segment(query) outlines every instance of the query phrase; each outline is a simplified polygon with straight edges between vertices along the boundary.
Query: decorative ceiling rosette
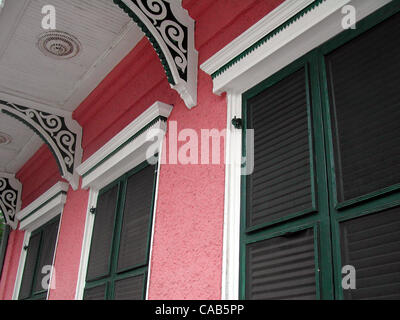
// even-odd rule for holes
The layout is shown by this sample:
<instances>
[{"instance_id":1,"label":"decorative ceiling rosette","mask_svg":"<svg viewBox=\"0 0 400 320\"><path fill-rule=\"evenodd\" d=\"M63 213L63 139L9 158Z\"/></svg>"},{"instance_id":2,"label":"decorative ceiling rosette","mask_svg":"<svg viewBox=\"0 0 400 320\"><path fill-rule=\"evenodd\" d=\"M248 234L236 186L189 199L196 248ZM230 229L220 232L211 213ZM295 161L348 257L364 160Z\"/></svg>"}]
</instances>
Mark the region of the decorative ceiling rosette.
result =
<instances>
[{"instance_id":1,"label":"decorative ceiling rosette","mask_svg":"<svg viewBox=\"0 0 400 320\"><path fill-rule=\"evenodd\" d=\"M4 217L6 224L10 225L14 229L16 229L18 223L16 219L16 213L20 210L21 204L21 196L22 186L20 182L12 175L4 173L0 173L0 210Z\"/></svg>"},{"instance_id":2,"label":"decorative ceiling rosette","mask_svg":"<svg viewBox=\"0 0 400 320\"><path fill-rule=\"evenodd\" d=\"M186 10L182 8L181 0L112 0L122 9L135 21L145 34L153 46L159 57L164 68L171 87L178 91L178 92L188 108L194 107L197 103L197 83L198 53L195 48L194 41L194 20L191 18Z\"/></svg>"},{"instance_id":3,"label":"decorative ceiling rosette","mask_svg":"<svg viewBox=\"0 0 400 320\"><path fill-rule=\"evenodd\" d=\"M79 182L79 178L74 169L80 164L82 156L81 142L82 130L78 123L71 118L31 108L26 107L0 100L0 110L5 114L17 119L26 125L39 135L48 146L55 157L60 171L63 178L70 182L71 186L76 190Z\"/></svg>"}]
</instances>

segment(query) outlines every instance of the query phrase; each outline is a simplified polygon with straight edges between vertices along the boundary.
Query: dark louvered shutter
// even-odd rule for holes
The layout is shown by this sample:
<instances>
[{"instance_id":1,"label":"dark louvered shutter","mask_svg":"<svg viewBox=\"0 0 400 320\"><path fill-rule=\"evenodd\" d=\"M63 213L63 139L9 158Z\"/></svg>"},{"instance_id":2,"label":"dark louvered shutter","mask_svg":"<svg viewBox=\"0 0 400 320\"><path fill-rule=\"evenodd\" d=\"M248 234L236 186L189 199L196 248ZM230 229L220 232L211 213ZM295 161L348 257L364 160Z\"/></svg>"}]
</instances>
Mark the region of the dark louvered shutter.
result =
<instances>
[{"instance_id":1,"label":"dark louvered shutter","mask_svg":"<svg viewBox=\"0 0 400 320\"><path fill-rule=\"evenodd\" d=\"M115 297L114 295L115 300L140 300L144 298L143 296L144 282L145 277L142 275L115 281Z\"/></svg>"},{"instance_id":2,"label":"dark louvered shutter","mask_svg":"<svg viewBox=\"0 0 400 320\"><path fill-rule=\"evenodd\" d=\"M379 213L351 220L341 223L342 265L351 265L355 267L356 273L356 290L343 290L345 299L400 299L400 208L395 208Z\"/></svg>"},{"instance_id":3,"label":"dark louvered shutter","mask_svg":"<svg viewBox=\"0 0 400 320\"><path fill-rule=\"evenodd\" d=\"M399 44L400 32L400 13L396 15L345 45L339 48L326 57L332 114L335 140L337 189L339 201L345 201L395 184L400 182L400 92L399 88L400 78L400 48Z\"/></svg>"},{"instance_id":4,"label":"dark louvered shutter","mask_svg":"<svg viewBox=\"0 0 400 320\"><path fill-rule=\"evenodd\" d=\"M59 222L59 218L58 218L44 228L42 232L42 239L39 262L36 271L35 279L36 279L34 287L34 292L44 291L48 289L47 287L43 287L42 283L43 277L49 276L49 269L43 269L44 266L52 266L53 264L54 253L55 249L58 231Z\"/></svg>"},{"instance_id":5,"label":"dark louvered shutter","mask_svg":"<svg viewBox=\"0 0 400 320\"><path fill-rule=\"evenodd\" d=\"M130 177L127 182L127 188L121 237L118 261L118 272L124 270L147 263L147 258L149 225L151 217L152 200L153 194L154 166L148 166Z\"/></svg>"},{"instance_id":6,"label":"dark louvered shutter","mask_svg":"<svg viewBox=\"0 0 400 320\"><path fill-rule=\"evenodd\" d=\"M41 238L41 233L37 233L30 238L28 249L26 257L24 269L19 295L19 299L25 299L30 297L32 288L35 269L36 264L39 251L40 242Z\"/></svg>"},{"instance_id":7,"label":"dark louvered shutter","mask_svg":"<svg viewBox=\"0 0 400 320\"><path fill-rule=\"evenodd\" d=\"M254 173L247 177L247 215L248 227L264 223L268 223L312 207L309 132L307 107L308 103L307 98L305 69L303 68L252 98L248 100L247 109L248 129L254 129Z\"/></svg>"},{"instance_id":8,"label":"dark louvered shutter","mask_svg":"<svg viewBox=\"0 0 400 320\"><path fill-rule=\"evenodd\" d=\"M104 284L102 285L88 289L85 290L83 299L86 300L105 300L106 289L106 285Z\"/></svg>"},{"instance_id":9,"label":"dark louvered shutter","mask_svg":"<svg viewBox=\"0 0 400 320\"><path fill-rule=\"evenodd\" d=\"M110 267L110 260L115 222L116 209L118 192L118 185L115 185L114 187L104 193L99 195L97 205L95 216L95 220L89 258L87 276L87 280L89 281L108 274Z\"/></svg>"},{"instance_id":10,"label":"dark louvered shutter","mask_svg":"<svg viewBox=\"0 0 400 320\"><path fill-rule=\"evenodd\" d=\"M246 256L246 298L259 300L264 299L316 299L316 283L314 245L313 229L307 229L307 230L291 233L286 236L282 236L265 240L247 245Z\"/></svg>"}]
</instances>

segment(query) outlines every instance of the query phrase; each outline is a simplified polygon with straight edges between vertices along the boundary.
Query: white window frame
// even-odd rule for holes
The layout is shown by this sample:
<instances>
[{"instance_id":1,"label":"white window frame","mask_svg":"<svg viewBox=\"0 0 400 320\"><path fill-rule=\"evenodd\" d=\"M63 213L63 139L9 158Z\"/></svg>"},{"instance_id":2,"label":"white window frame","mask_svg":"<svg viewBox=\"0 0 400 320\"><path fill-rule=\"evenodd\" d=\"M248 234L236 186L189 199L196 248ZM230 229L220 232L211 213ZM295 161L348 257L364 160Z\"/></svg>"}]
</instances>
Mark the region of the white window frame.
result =
<instances>
[{"instance_id":1,"label":"white window frame","mask_svg":"<svg viewBox=\"0 0 400 320\"><path fill-rule=\"evenodd\" d=\"M242 94L299 58L343 31L342 22L344 15L341 9L346 5L353 5L356 9L356 16L357 22L392 1L390 0L326 0L286 26L268 40L244 55L222 73L216 73L221 68L240 55L265 36L283 25L298 13L313 3L315 0L287 0L201 65L201 69L210 75L217 74L213 80L213 92L217 94L227 93L227 118L225 194L222 276L221 298L225 300L237 300L239 296L240 232L241 171L242 133L231 125L231 120L235 117L242 118Z\"/></svg>"},{"instance_id":2,"label":"white window frame","mask_svg":"<svg viewBox=\"0 0 400 320\"><path fill-rule=\"evenodd\" d=\"M90 248L93 231L95 216L90 211L90 209L96 207L98 195L100 190L143 162L147 159L146 151L148 146L153 143L154 139L158 139L157 151L161 155L163 138L167 129L167 121L153 121L160 116L167 120L173 108L173 107L167 104L157 101L84 162L77 169L78 173L82 176L82 189L90 189L87 210L78 279L75 296L75 300L82 300L85 287ZM154 200L149 259L147 279L147 289L149 286L151 267L151 261L157 200L160 165L161 165L159 160L158 165ZM146 291L146 300L148 297L148 289Z\"/></svg>"},{"instance_id":3,"label":"white window frame","mask_svg":"<svg viewBox=\"0 0 400 320\"><path fill-rule=\"evenodd\" d=\"M63 214L63 209L67 198L67 194L69 186L67 182L58 182L29 205L17 213L16 217L19 222L19 229L24 231L24 238L22 247L12 299L14 300L18 300L19 293L24 270L27 252L24 247L28 246L32 232L39 228L57 216L60 216L52 264L54 266L59 236L61 222ZM50 289L53 278L53 268L50 275ZM49 288L46 299L48 299L51 291Z\"/></svg>"}]
</instances>

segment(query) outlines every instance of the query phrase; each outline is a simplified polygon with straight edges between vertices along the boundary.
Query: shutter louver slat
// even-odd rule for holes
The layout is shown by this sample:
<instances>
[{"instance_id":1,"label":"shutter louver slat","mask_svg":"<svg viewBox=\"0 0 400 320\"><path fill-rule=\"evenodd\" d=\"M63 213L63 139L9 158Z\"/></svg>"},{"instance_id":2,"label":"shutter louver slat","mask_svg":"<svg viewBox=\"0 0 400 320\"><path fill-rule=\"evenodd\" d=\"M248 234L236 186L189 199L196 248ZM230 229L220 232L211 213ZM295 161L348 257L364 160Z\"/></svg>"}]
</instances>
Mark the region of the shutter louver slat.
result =
<instances>
[{"instance_id":1,"label":"shutter louver slat","mask_svg":"<svg viewBox=\"0 0 400 320\"><path fill-rule=\"evenodd\" d=\"M83 300L105 300L105 297L106 285L104 284L102 285L88 289L85 289Z\"/></svg>"},{"instance_id":2,"label":"shutter louver slat","mask_svg":"<svg viewBox=\"0 0 400 320\"><path fill-rule=\"evenodd\" d=\"M115 281L115 300L139 300L143 299L144 276L142 275Z\"/></svg>"},{"instance_id":3,"label":"shutter louver slat","mask_svg":"<svg viewBox=\"0 0 400 320\"><path fill-rule=\"evenodd\" d=\"M351 265L355 267L356 273L356 290L343 290L345 299L400 299L400 208L395 208L383 212L361 217L341 223L342 261L342 265Z\"/></svg>"},{"instance_id":4,"label":"shutter louver slat","mask_svg":"<svg viewBox=\"0 0 400 320\"><path fill-rule=\"evenodd\" d=\"M247 299L316 299L314 242L313 229L308 229L291 234L289 237L282 236L247 245L246 296Z\"/></svg>"},{"instance_id":5,"label":"shutter louver slat","mask_svg":"<svg viewBox=\"0 0 400 320\"><path fill-rule=\"evenodd\" d=\"M311 173L308 117L305 69L303 68L265 90L256 96L248 100L247 107L248 129L254 129L254 171L252 175L247 177L248 192L247 197L247 225L251 227L264 223L270 223L277 219L312 208Z\"/></svg>"}]
</instances>

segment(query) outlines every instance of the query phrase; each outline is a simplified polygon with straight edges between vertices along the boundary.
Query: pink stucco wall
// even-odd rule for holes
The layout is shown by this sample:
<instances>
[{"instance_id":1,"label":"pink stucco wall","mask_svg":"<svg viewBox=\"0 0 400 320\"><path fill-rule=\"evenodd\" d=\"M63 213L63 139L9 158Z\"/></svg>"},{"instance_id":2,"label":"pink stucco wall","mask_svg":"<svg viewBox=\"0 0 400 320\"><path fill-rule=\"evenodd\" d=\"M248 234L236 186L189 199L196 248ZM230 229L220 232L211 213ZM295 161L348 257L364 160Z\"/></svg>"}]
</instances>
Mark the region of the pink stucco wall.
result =
<instances>
[{"instance_id":1,"label":"pink stucco wall","mask_svg":"<svg viewBox=\"0 0 400 320\"><path fill-rule=\"evenodd\" d=\"M149 299L220 299L221 291L224 185L224 164L214 165L186 165L162 164L160 172L159 186L153 249L151 259L151 270L149 292ZM177 121L178 129L193 128L199 133L201 129L223 129L226 125L226 97L213 95L211 78L199 69L198 83L198 104L193 110L188 110L176 92L171 89L166 79L165 74L156 54L147 39L143 39L132 51L101 83L75 111L73 115L83 128L84 161L99 148L157 100L174 105L169 121ZM196 46L199 53L199 65L206 60L281 3L284 0L184 0L183 5L196 21ZM49 299L73 299L75 294L88 197L88 192L83 190L74 191L70 188L62 219L55 264L56 272L56 289L51 291ZM23 185L23 205L26 206L60 179L55 162L47 148L43 147L17 174ZM8 248L5 269L0 284L0 299L11 299L22 243L23 233L12 232Z\"/></svg>"}]
</instances>

